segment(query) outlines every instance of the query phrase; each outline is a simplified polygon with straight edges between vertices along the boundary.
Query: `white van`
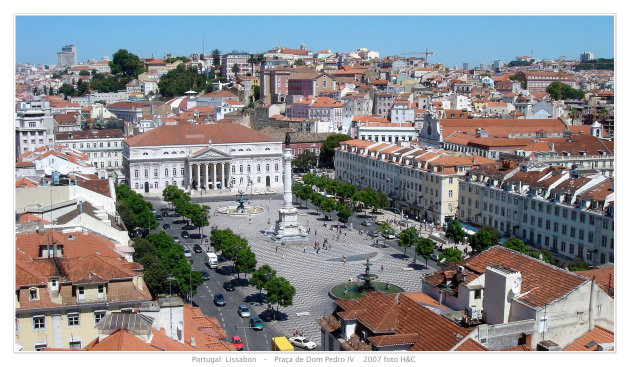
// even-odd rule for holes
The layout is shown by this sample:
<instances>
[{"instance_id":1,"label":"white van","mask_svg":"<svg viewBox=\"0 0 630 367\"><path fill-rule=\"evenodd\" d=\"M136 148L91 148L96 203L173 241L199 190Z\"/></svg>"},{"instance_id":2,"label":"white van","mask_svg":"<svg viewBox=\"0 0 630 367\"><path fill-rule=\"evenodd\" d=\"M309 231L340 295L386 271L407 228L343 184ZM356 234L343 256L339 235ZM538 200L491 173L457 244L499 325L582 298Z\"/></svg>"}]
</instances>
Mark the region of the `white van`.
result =
<instances>
[{"instance_id":1,"label":"white van","mask_svg":"<svg viewBox=\"0 0 630 367\"><path fill-rule=\"evenodd\" d=\"M215 252L207 252L205 256L205 263L208 267L213 268L217 268L218 266L218 258Z\"/></svg>"}]
</instances>

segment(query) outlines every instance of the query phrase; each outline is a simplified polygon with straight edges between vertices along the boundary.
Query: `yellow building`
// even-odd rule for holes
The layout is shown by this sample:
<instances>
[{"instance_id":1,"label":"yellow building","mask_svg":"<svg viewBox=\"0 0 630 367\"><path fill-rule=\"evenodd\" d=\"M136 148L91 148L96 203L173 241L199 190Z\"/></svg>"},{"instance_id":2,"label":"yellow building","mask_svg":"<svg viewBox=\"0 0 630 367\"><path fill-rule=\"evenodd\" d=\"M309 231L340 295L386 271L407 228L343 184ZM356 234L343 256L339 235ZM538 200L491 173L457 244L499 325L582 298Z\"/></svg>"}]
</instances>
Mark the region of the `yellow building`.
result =
<instances>
[{"instance_id":1,"label":"yellow building","mask_svg":"<svg viewBox=\"0 0 630 367\"><path fill-rule=\"evenodd\" d=\"M54 348L81 349L97 337L98 333L94 326L104 317L114 311L130 311L138 308L141 303L152 299L143 279L141 264L126 261L115 249L113 243L93 234L87 233L65 233L51 232L20 234L16 235L16 275L15 302L16 308L15 341L23 351L34 351L49 347Z\"/></svg>"}]
</instances>

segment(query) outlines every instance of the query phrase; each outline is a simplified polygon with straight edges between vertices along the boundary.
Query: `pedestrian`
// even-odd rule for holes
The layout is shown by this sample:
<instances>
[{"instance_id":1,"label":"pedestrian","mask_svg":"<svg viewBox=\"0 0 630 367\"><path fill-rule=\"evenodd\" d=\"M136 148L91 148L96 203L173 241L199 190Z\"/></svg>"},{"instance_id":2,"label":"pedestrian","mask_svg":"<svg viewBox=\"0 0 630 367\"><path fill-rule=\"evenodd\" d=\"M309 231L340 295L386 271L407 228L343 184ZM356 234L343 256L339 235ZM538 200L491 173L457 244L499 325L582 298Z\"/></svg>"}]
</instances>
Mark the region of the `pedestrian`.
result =
<instances>
[{"instance_id":1,"label":"pedestrian","mask_svg":"<svg viewBox=\"0 0 630 367\"><path fill-rule=\"evenodd\" d=\"M344 236L347 236L347 232L344 232Z\"/></svg>"},{"instance_id":2,"label":"pedestrian","mask_svg":"<svg viewBox=\"0 0 630 367\"><path fill-rule=\"evenodd\" d=\"M317 235L317 229L315 229L314 235Z\"/></svg>"},{"instance_id":3,"label":"pedestrian","mask_svg":"<svg viewBox=\"0 0 630 367\"><path fill-rule=\"evenodd\" d=\"M285 259L285 255L286 254L282 253L282 259Z\"/></svg>"},{"instance_id":4,"label":"pedestrian","mask_svg":"<svg viewBox=\"0 0 630 367\"><path fill-rule=\"evenodd\" d=\"M385 271L384 270L384 266L382 264L381 266L381 272Z\"/></svg>"},{"instance_id":5,"label":"pedestrian","mask_svg":"<svg viewBox=\"0 0 630 367\"><path fill-rule=\"evenodd\" d=\"M278 252L278 246L276 246L275 249L276 252Z\"/></svg>"},{"instance_id":6,"label":"pedestrian","mask_svg":"<svg viewBox=\"0 0 630 367\"><path fill-rule=\"evenodd\" d=\"M306 253L306 246L304 246L303 251L303 253Z\"/></svg>"},{"instance_id":7,"label":"pedestrian","mask_svg":"<svg viewBox=\"0 0 630 367\"><path fill-rule=\"evenodd\" d=\"M317 247L316 252L318 255L319 253L319 247Z\"/></svg>"}]
</instances>

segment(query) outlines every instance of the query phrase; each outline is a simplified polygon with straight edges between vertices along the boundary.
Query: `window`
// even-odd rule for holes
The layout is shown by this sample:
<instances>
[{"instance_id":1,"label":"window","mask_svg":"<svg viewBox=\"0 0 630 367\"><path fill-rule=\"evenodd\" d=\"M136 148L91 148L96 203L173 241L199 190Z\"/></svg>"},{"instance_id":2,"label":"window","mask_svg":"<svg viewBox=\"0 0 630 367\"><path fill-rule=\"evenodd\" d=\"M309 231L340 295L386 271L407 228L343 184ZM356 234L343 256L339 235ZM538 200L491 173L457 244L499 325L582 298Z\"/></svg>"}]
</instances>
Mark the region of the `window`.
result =
<instances>
[{"instance_id":1,"label":"window","mask_svg":"<svg viewBox=\"0 0 630 367\"><path fill-rule=\"evenodd\" d=\"M279 167L277 163L275 165L275 171L278 171L279 169Z\"/></svg>"},{"instance_id":2,"label":"window","mask_svg":"<svg viewBox=\"0 0 630 367\"><path fill-rule=\"evenodd\" d=\"M181 171L181 176L184 176L185 172L185 170L182 166Z\"/></svg>"},{"instance_id":3,"label":"window","mask_svg":"<svg viewBox=\"0 0 630 367\"><path fill-rule=\"evenodd\" d=\"M266 172L269 172L270 170L270 165L268 164L266 164Z\"/></svg>"},{"instance_id":4,"label":"window","mask_svg":"<svg viewBox=\"0 0 630 367\"><path fill-rule=\"evenodd\" d=\"M105 289L104 285L98 285L98 297L99 299L103 299L104 297L104 293Z\"/></svg>"},{"instance_id":5,"label":"window","mask_svg":"<svg viewBox=\"0 0 630 367\"><path fill-rule=\"evenodd\" d=\"M589 216L589 223L590 225L594 225L594 216L590 215Z\"/></svg>"},{"instance_id":6,"label":"window","mask_svg":"<svg viewBox=\"0 0 630 367\"><path fill-rule=\"evenodd\" d=\"M68 327L75 327L80 326L79 315L79 313L68 313L67 316Z\"/></svg>"},{"instance_id":7,"label":"window","mask_svg":"<svg viewBox=\"0 0 630 367\"><path fill-rule=\"evenodd\" d=\"M33 329L36 330L41 330L45 329L45 316L33 316Z\"/></svg>"},{"instance_id":8,"label":"window","mask_svg":"<svg viewBox=\"0 0 630 367\"><path fill-rule=\"evenodd\" d=\"M565 235L567 234L567 227L566 225L562 225L562 234Z\"/></svg>"},{"instance_id":9,"label":"window","mask_svg":"<svg viewBox=\"0 0 630 367\"><path fill-rule=\"evenodd\" d=\"M451 198L453 197L453 190L448 190L448 197Z\"/></svg>"},{"instance_id":10,"label":"window","mask_svg":"<svg viewBox=\"0 0 630 367\"><path fill-rule=\"evenodd\" d=\"M588 232L588 237L587 237L589 242L591 243L593 242L593 238L594 236L593 232L588 231L590 232Z\"/></svg>"},{"instance_id":11,"label":"window","mask_svg":"<svg viewBox=\"0 0 630 367\"><path fill-rule=\"evenodd\" d=\"M578 237L580 240L584 240L584 230L580 229L578 233Z\"/></svg>"},{"instance_id":12,"label":"window","mask_svg":"<svg viewBox=\"0 0 630 367\"><path fill-rule=\"evenodd\" d=\"M448 181L449 181L449 184L452 184L453 183L453 179L451 176Z\"/></svg>"},{"instance_id":13,"label":"window","mask_svg":"<svg viewBox=\"0 0 630 367\"><path fill-rule=\"evenodd\" d=\"M474 291L474 299L481 299L481 289L478 289Z\"/></svg>"},{"instance_id":14,"label":"window","mask_svg":"<svg viewBox=\"0 0 630 367\"><path fill-rule=\"evenodd\" d=\"M607 236L602 236L601 246L605 248L606 246L607 248L607 241L608 243Z\"/></svg>"},{"instance_id":15,"label":"window","mask_svg":"<svg viewBox=\"0 0 630 367\"><path fill-rule=\"evenodd\" d=\"M37 288L30 288L29 291L29 300L38 300L38 292Z\"/></svg>"},{"instance_id":16,"label":"window","mask_svg":"<svg viewBox=\"0 0 630 367\"><path fill-rule=\"evenodd\" d=\"M46 348L47 348L47 343L38 343L34 345L35 352L36 351L40 351Z\"/></svg>"},{"instance_id":17,"label":"window","mask_svg":"<svg viewBox=\"0 0 630 367\"><path fill-rule=\"evenodd\" d=\"M573 238L575 238L575 229L576 228L572 227L570 229L570 236Z\"/></svg>"},{"instance_id":18,"label":"window","mask_svg":"<svg viewBox=\"0 0 630 367\"><path fill-rule=\"evenodd\" d=\"M260 172L261 171L261 167L259 163L257 166L257 172Z\"/></svg>"},{"instance_id":19,"label":"window","mask_svg":"<svg viewBox=\"0 0 630 367\"><path fill-rule=\"evenodd\" d=\"M148 178L148 169L145 169L144 172L144 177L147 178Z\"/></svg>"},{"instance_id":20,"label":"window","mask_svg":"<svg viewBox=\"0 0 630 367\"><path fill-rule=\"evenodd\" d=\"M154 177L158 177L158 169L154 169Z\"/></svg>"},{"instance_id":21,"label":"window","mask_svg":"<svg viewBox=\"0 0 630 367\"><path fill-rule=\"evenodd\" d=\"M570 254L574 254L574 244L570 244L569 247L569 252Z\"/></svg>"},{"instance_id":22,"label":"window","mask_svg":"<svg viewBox=\"0 0 630 367\"><path fill-rule=\"evenodd\" d=\"M157 189L158 187L158 182L157 181L155 182L153 187Z\"/></svg>"},{"instance_id":23,"label":"window","mask_svg":"<svg viewBox=\"0 0 630 367\"><path fill-rule=\"evenodd\" d=\"M105 317L106 313L106 311L102 310L97 310L99 311L94 311L94 323L95 325L99 322Z\"/></svg>"},{"instance_id":24,"label":"window","mask_svg":"<svg viewBox=\"0 0 630 367\"><path fill-rule=\"evenodd\" d=\"M70 341L69 344L69 349L74 350L80 350L81 348L81 341Z\"/></svg>"},{"instance_id":25,"label":"window","mask_svg":"<svg viewBox=\"0 0 630 367\"><path fill-rule=\"evenodd\" d=\"M175 178L176 174L176 168L173 168L173 174L172 174Z\"/></svg>"},{"instance_id":26,"label":"window","mask_svg":"<svg viewBox=\"0 0 630 367\"><path fill-rule=\"evenodd\" d=\"M278 176L275 176L275 181L276 183L279 182Z\"/></svg>"},{"instance_id":27,"label":"window","mask_svg":"<svg viewBox=\"0 0 630 367\"><path fill-rule=\"evenodd\" d=\"M168 168L165 168L165 177L168 177Z\"/></svg>"}]
</instances>

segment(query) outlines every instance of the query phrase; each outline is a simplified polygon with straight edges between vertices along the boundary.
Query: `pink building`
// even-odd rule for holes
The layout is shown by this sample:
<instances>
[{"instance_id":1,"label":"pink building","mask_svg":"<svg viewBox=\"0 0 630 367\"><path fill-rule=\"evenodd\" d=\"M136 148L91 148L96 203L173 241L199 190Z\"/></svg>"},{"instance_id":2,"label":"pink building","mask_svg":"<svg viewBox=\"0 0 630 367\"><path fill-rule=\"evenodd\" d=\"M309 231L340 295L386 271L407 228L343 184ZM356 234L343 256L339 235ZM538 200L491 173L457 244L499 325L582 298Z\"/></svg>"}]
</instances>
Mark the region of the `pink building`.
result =
<instances>
[{"instance_id":1,"label":"pink building","mask_svg":"<svg viewBox=\"0 0 630 367\"><path fill-rule=\"evenodd\" d=\"M341 101L327 97L320 97L314 98L306 97L294 102L291 106L287 107L286 113L287 117L294 118L304 118L326 122L330 122L331 131L332 130L339 128L342 122L342 110L343 106Z\"/></svg>"}]
</instances>

